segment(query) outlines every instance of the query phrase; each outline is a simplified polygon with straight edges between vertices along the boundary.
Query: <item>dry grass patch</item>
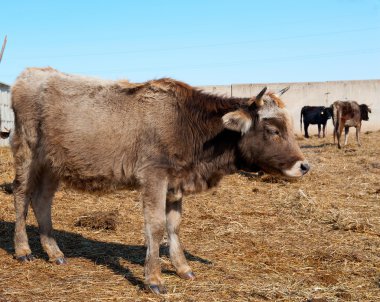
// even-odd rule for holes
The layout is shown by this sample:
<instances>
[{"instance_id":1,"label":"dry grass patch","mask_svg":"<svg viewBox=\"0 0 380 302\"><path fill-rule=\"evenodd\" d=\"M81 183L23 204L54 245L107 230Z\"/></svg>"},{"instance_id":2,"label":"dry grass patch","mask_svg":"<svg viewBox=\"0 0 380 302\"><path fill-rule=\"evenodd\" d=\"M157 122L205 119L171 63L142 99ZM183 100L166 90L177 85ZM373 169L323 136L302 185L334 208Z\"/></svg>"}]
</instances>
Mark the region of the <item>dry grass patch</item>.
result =
<instances>
[{"instance_id":1,"label":"dry grass patch","mask_svg":"<svg viewBox=\"0 0 380 302\"><path fill-rule=\"evenodd\" d=\"M372 132L362 136L363 147L357 147L352 138L346 148L339 151L330 138L320 139L314 137L310 139L298 138L302 149L312 166L310 173L297 182L265 175L234 175L226 177L217 189L197 195L187 197L184 202L184 217L181 230L181 235L189 262L198 278L192 283L177 278L169 260L166 242L162 244L161 255L163 273L169 292L165 297L152 296L143 290L143 268L145 253L142 210L138 191L120 191L105 195L98 195L79 193L63 186L56 195L53 216L56 237L69 262L68 266L57 266L48 262L39 242L38 231L33 214L28 217L28 235L37 260L28 264L17 263L12 257L13 252L12 237L14 226L13 198L4 188L11 184L13 176L12 159L8 149L0 149L0 301L232 301L298 301L302 302L349 301L380 301L380 132Z\"/></svg>"}]
</instances>

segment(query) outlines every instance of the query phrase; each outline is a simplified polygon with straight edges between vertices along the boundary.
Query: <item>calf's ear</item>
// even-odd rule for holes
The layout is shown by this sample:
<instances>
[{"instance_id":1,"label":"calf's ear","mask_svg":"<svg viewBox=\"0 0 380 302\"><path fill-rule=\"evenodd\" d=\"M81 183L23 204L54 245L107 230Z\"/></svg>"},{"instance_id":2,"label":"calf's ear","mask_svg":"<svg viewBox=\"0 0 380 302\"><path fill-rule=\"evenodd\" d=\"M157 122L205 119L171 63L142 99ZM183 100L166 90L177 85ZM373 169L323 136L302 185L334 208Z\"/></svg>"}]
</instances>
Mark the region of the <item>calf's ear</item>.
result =
<instances>
[{"instance_id":1,"label":"calf's ear","mask_svg":"<svg viewBox=\"0 0 380 302\"><path fill-rule=\"evenodd\" d=\"M225 128L234 131L241 132L243 136L250 128L252 124L252 119L250 115L242 110L235 110L237 111L233 111L226 114L222 117L223 124Z\"/></svg>"}]
</instances>

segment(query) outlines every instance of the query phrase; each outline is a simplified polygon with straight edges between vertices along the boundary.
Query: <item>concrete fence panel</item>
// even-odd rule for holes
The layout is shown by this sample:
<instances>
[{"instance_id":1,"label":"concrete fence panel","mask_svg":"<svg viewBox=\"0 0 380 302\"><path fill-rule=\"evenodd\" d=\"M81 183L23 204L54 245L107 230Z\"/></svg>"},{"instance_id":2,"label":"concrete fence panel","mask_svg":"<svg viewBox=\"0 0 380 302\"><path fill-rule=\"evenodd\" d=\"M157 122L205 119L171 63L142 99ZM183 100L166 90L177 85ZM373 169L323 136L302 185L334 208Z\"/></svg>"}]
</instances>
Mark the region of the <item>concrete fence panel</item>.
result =
<instances>
[{"instance_id":1,"label":"concrete fence panel","mask_svg":"<svg viewBox=\"0 0 380 302\"><path fill-rule=\"evenodd\" d=\"M2 131L6 129L12 129L14 126L14 116L13 112L11 108L11 103L10 92L8 91L0 91L0 130ZM9 146L9 138L7 139L0 139L0 147L7 146Z\"/></svg>"},{"instance_id":2,"label":"concrete fence panel","mask_svg":"<svg viewBox=\"0 0 380 302\"><path fill-rule=\"evenodd\" d=\"M199 86L203 91L229 97L251 97L260 92L263 87L267 86L268 90L276 92L285 87L290 86L290 89L282 97L286 105L294 120L294 128L296 133L300 133L300 111L302 107L306 105L315 106L330 106L335 100L355 100L360 104L365 103L371 107L372 112L369 116L370 118L368 122L364 121L362 127L362 131L375 131L380 130L380 80L360 80L356 81L342 81L320 82L279 83L242 84L203 86ZM0 126L3 131L5 128L12 129L14 124L14 117L10 103L10 92L4 90L0 92ZM0 139L0 146L9 146L9 139ZM311 126L309 129L310 134L317 134L317 126ZM328 121L327 132L332 133L332 122Z\"/></svg>"},{"instance_id":3,"label":"concrete fence panel","mask_svg":"<svg viewBox=\"0 0 380 302\"><path fill-rule=\"evenodd\" d=\"M263 87L267 86L269 91L276 92L290 85L290 89L282 97L282 98L293 118L295 132L300 134L300 112L302 107L307 105L312 106L330 106L335 100L355 100L360 104L364 103L370 106L372 112L369 116L369 121L364 121L362 125L362 131L373 131L380 130L380 80L361 80L357 81L342 81L320 82L279 83L243 84L237 84L222 86L206 86L198 87L207 92L221 94L220 92L231 90L231 96L240 97L251 97L260 92ZM310 126L309 134L317 134L317 127ZM328 121L327 131L331 134L333 129L332 122Z\"/></svg>"}]
</instances>

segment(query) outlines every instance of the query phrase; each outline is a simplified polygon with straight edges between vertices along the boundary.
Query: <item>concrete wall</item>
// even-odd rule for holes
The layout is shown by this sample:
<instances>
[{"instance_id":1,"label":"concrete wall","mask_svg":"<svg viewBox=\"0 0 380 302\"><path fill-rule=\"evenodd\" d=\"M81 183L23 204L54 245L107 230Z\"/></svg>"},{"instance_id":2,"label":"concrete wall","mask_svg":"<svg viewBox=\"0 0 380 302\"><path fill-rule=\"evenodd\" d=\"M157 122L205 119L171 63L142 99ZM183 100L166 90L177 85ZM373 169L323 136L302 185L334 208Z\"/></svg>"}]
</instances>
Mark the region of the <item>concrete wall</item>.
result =
<instances>
[{"instance_id":1,"label":"concrete wall","mask_svg":"<svg viewBox=\"0 0 380 302\"><path fill-rule=\"evenodd\" d=\"M10 129L13 128L14 121L14 117L13 112L11 109L10 90L9 92L10 87L7 85L0 83L0 131L2 131L6 128ZM5 146L9 146L9 139L1 139L0 137L0 147Z\"/></svg>"},{"instance_id":2,"label":"concrete wall","mask_svg":"<svg viewBox=\"0 0 380 302\"><path fill-rule=\"evenodd\" d=\"M207 92L228 96L243 97L250 97L256 95L266 85L270 91L277 91L290 85L290 89L282 97L294 120L294 126L296 133L300 133L300 128L299 121L301 108L306 105L323 106L329 106L336 100L353 100L370 105L372 113L368 122L363 122L362 131L373 131L380 130L380 80L362 80L358 81L313 82L257 84L237 84L227 85L205 86L197 87ZM12 111L10 107L10 97L9 86L5 85L0 85L0 126L2 130L4 127L13 128L14 119ZM309 134L317 134L317 126L309 126ZM0 139L0 146L4 146L9 145L9 140ZM327 127L327 131L331 133L333 128L330 120Z\"/></svg>"},{"instance_id":3,"label":"concrete wall","mask_svg":"<svg viewBox=\"0 0 380 302\"><path fill-rule=\"evenodd\" d=\"M337 100L356 100L359 104L365 103L371 107L372 113L368 122L363 122L362 127L362 131L373 131L380 130L380 80L361 80L357 81L346 81L314 82L285 83L255 84L238 84L210 86L201 86L199 88L207 92L228 96L243 97L250 97L256 95L266 85L270 91L277 91L290 85L290 89L282 96L282 100L284 101L294 120L294 126L296 133L300 133L300 111L302 107L306 105L319 106L328 106ZM317 134L317 126L309 126L309 134ZM329 121L327 125L327 131L332 133L332 122Z\"/></svg>"}]
</instances>

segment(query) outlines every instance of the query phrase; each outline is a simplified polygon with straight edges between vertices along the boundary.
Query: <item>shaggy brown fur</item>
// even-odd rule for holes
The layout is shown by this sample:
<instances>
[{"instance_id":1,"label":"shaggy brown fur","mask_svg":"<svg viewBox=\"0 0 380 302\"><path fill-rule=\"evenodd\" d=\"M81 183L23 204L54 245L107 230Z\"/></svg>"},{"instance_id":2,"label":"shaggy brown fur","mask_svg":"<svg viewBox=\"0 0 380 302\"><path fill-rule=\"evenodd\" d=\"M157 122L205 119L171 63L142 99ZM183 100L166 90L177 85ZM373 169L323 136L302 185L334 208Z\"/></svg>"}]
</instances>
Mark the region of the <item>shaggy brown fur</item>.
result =
<instances>
[{"instance_id":1,"label":"shaggy brown fur","mask_svg":"<svg viewBox=\"0 0 380 302\"><path fill-rule=\"evenodd\" d=\"M12 147L15 160L16 177L14 183L16 215L15 245L16 257L22 260L32 259L25 228L25 219L30 201L40 226L41 242L50 259L59 263L64 262L63 255L52 235L51 210L52 199L60 180L82 190L106 190L119 187L140 186L143 200L147 249L145 272L147 286L156 293L164 292L159 263L159 245L166 227L168 233L171 261L182 278L193 279L194 275L185 258L178 235L181 216L183 195L204 190L216 185L224 175L233 173L239 169L253 171L260 168L268 172L279 173L294 177L303 176L309 168L294 138L291 120L278 95L274 94L264 95L265 89L256 97L250 100L241 98L227 98L206 94L183 83L168 78L135 84L126 81L112 82L64 74L50 68L44 69L33 68L25 71L20 75L12 89L12 104L15 115L15 126Z\"/></svg>"}]
</instances>

